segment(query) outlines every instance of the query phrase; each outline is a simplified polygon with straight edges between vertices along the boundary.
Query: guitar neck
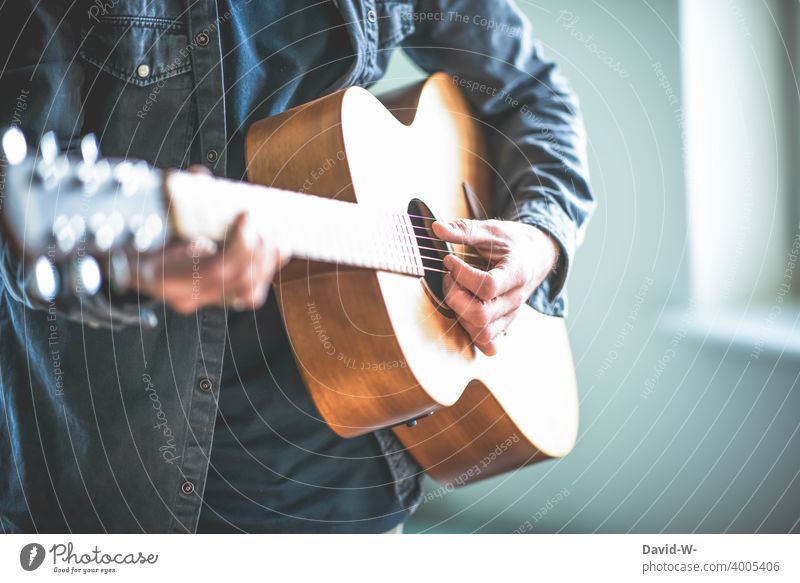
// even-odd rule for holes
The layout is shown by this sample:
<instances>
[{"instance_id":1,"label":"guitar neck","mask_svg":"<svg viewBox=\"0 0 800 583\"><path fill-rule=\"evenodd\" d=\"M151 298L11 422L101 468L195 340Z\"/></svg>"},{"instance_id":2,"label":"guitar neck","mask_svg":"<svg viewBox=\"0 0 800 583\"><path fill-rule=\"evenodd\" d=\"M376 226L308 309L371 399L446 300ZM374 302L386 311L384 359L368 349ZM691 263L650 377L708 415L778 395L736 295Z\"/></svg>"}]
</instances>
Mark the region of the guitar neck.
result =
<instances>
[{"instance_id":1,"label":"guitar neck","mask_svg":"<svg viewBox=\"0 0 800 583\"><path fill-rule=\"evenodd\" d=\"M246 211L251 216L253 225L265 239L276 242L294 258L415 275L424 276L424 267L415 231L421 227L413 225L408 215L380 212L351 203L257 185L183 172L170 172L165 179L168 207L176 233L184 238L205 237L218 241L224 240L226 231L237 215Z\"/></svg>"}]
</instances>

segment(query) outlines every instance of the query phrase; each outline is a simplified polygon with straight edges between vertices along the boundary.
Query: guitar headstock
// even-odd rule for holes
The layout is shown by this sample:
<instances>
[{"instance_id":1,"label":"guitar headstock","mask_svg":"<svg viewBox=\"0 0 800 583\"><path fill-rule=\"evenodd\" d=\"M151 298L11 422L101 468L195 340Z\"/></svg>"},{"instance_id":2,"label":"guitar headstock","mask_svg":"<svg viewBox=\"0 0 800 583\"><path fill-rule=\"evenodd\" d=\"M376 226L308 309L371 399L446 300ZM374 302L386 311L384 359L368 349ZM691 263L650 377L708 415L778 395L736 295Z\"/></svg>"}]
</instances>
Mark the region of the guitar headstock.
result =
<instances>
[{"instance_id":1,"label":"guitar headstock","mask_svg":"<svg viewBox=\"0 0 800 583\"><path fill-rule=\"evenodd\" d=\"M142 161L102 159L99 155L97 144L92 135L85 136L80 143L80 156L61 153L53 133L43 135L37 152L29 153L23 133L12 127L2 137L3 152L8 163L4 187L4 196L0 201L3 235L19 258L32 264L40 295L55 296L64 279L77 279L77 285L89 293L95 293L100 284L98 259L111 261L118 252L143 252L163 245L168 230L161 172ZM65 265L69 267L67 274L58 274Z\"/></svg>"}]
</instances>

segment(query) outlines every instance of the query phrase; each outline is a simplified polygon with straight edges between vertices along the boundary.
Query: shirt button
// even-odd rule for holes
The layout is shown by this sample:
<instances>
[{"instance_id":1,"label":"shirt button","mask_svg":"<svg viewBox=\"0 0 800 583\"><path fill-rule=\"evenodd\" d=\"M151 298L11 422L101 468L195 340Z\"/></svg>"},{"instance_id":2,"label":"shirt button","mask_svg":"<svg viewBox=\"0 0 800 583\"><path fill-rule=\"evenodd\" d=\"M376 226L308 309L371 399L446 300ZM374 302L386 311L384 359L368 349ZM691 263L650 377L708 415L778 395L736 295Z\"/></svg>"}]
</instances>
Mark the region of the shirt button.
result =
<instances>
[{"instance_id":1,"label":"shirt button","mask_svg":"<svg viewBox=\"0 0 800 583\"><path fill-rule=\"evenodd\" d=\"M139 78L147 78L150 74L150 68L147 64L142 64L137 67L137 68L136 72Z\"/></svg>"},{"instance_id":2,"label":"shirt button","mask_svg":"<svg viewBox=\"0 0 800 583\"><path fill-rule=\"evenodd\" d=\"M195 40L198 46L202 47L206 47L209 43L209 37L207 33L201 32L196 35Z\"/></svg>"},{"instance_id":3,"label":"shirt button","mask_svg":"<svg viewBox=\"0 0 800 583\"><path fill-rule=\"evenodd\" d=\"M211 380L207 378L204 378L199 381L199 388L204 391L210 391L213 385Z\"/></svg>"},{"instance_id":4,"label":"shirt button","mask_svg":"<svg viewBox=\"0 0 800 583\"><path fill-rule=\"evenodd\" d=\"M377 15L375 11L376 10L368 10L367 17L370 23L375 23L377 19Z\"/></svg>"},{"instance_id":5,"label":"shirt button","mask_svg":"<svg viewBox=\"0 0 800 583\"><path fill-rule=\"evenodd\" d=\"M215 149L211 149L207 151L206 157L209 163L210 162L216 162L218 158L218 153Z\"/></svg>"},{"instance_id":6,"label":"shirt button","mask_svg":"<svg viewBox=\"0 0 800 583\"><path fill-rule=\"evenodd\" d=\"M194 491L194 487L193 483L187 481L183 483L181 488L183 493L188 495L193 493Z\"/></svg>"}]
</instances>

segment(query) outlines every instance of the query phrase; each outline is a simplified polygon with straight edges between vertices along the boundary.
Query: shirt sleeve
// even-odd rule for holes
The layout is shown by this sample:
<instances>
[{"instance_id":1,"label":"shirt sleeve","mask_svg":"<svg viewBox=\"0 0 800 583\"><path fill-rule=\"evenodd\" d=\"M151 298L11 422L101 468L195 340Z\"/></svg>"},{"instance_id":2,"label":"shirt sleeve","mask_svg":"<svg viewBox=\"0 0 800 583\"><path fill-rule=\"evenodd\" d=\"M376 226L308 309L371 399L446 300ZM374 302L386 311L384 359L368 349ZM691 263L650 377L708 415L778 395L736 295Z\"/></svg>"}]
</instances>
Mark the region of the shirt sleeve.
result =
<instances>
[{"instance_id":1,"label":"shirt sleeve","mask_svg":"<svg viewBox=\"0 0 800 583\"><path fill-rule=\"evenodd\" d=\"M453 83L459 86L483 125L491 161L495 169L493 187L494 212L498 217L530 224L549 233L560 246L559 263L531 299L531 304L541 312L562 315L564 308L563 288L576 248L582 241L587 222L596 205L588 181L585 132L576 97L552 61L545 58L527 19L511 0L498 0L488 3L471 0L420 0L414 13L415 32L404 41L404 49L414 62L428 72L442 71L453 76Z\"/></svg>"},{"instance_id":2,"label":"shirt sleeve","mask_svg":"<svg viewBox=\"0 0 800 583\"><path fill-rule=\"evenodd\" d=\"M0 24L0 53L6 61L0 69L0 128L16 127L25 134L30 148L36 145L40 136L49 131L54 132L63 148L72 149L78 142L84 119L81 104L83 69L77 58L77 45L72 21L80 15L82 4L50 0L15 0L15 7L4 12ZM45 302L31 292L32 268L18 259L0 229L0 282L11 300L21 302L30 309L56 310L59 316L91 325L115 328L136 323L151 325L155 316L149 308L141 309L134 300L117 298L110 293L100 293L90 299L64 293L53 303ZM0 187L5 195L6 160L1 160Z\"/></svg>"}]
</instances>

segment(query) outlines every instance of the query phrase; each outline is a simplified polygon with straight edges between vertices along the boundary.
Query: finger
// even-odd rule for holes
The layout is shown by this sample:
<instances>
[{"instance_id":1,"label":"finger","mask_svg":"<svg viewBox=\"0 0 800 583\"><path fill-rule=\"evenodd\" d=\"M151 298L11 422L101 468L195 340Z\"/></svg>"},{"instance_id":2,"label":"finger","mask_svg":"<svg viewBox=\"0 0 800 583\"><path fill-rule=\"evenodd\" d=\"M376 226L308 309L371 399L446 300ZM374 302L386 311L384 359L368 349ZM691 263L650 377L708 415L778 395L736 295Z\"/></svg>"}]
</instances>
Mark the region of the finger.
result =
<instances>
[{"instance_id":1,"label":"finger","mask_svg":"<svg viewBox=\"0 0 800 583\"><path fill-rule=\"evenodd\" d=\"M233 292L237 295L244 295L249 305L259 303L268 291L268 284L264 282L268 277L266 256L262 241L248 230L247 217L240 214L232 225L226 245L221 251L213 252L212 246L205 246L202 241L178 241L151 255L140 257L138 270L139 290L163 300L179 312L186 314L208 305L223 305L227 293ZM254 282L250 291L242 282Z\"/></svg>"},{"instance_id":2,"label":"finger","mask_svg":"<svg viewBox=\"0 0 800 583\"><path fill-rule=\"evenodd\" d=\"M226 234L222 252L215 257L218 272L211 275L219 275L221 280L229 282L233 281L249 268L253 261L253 255L259 245L263 245L263 241L250 224L249 216L245 213L239 213L231 224Z\"/></svg>"},{"instance_id":3,"label":"finger","mask_svg":"<svg viewBox=\"0 0 800 583\"><path fill-rule=\"evenodd\" d=\"M484 327L478 329L468 324L464 325L465 329L469 335L476 347L489 356L496 354L497 350L497 342L506 332L518 314L519 308L513 310Z\"/></svg>"},{"instance_id":4,"label":"finger","mask_svg":"<svg viewBox=\"0 0 800 583\"><path fill-rule=\"evenodd\" d=\"M226 249L226 266L224 279L225 297L234 301L237 308L244 309L258 308L265 303L274 274L286 260L279 248L267 244L264 240L251 226L248 218L237 218L233 227L233 234L230 244Z\"/></svg>"},{"instance_id":5,"label":"finger","mask_svg":"<svg viewBox=\"0 0 800 583\"><path fill-rule=\"evenodd\" d=\"M201 259L191 265L192 272L184 270L164 277L160 283L159 296L179 312L184 314L192 312L204 306L219 303L219 276L213 277L213 273L219 272L218 263L216 256L209 258Z\"/></svg>"},{"instance_id":6,"label":"finger","mask_svg":"<svg viewBox=\"0 0 800 583\"><path fill-rule=\"evenodd\" d=\"M226 250L232 254L241 249L248 249L253 247L258 241L260 237L253 224L248 212L242 212L237 215L227 231L225 244Z\"/></svg>"},{"instance_id":7,"label":"finger","mask_svg":"<svg viewBox=\"0 0 800 583\"><path fill-rule=\"evenodd\" d=\"M195 309L209 305L224 305L226 297L231 297L232 290L239 291L239 278L244 278L250 265L256 259L252 257L253 249L248 249L243 231L247 218L243 215L239 215L229 229L222 249L210 255L199 253L192 261L192 273L174 273L173 277L166 276L165 282L167 289L164 296L173 303L180 302L187 305L186 295L191 295Z\"/></svg>"},{"instance_id":8,"label":"finger","mask_svg":"<svg viewBox=\"0 0 800 583\"><path fill-rule=\"evenodd\" d=\"M207 301L212 304L227 305L237 311L257 309L265 304L275 275L286 261L279 248L262 244L253 253L251 262L243 269L234 273L233 269L226 270L227 277L222 283L222 292L215 295Z\"/></svg>"},{"instance_id":9,"label":"finger","mask_svg":"<svg viewBox=\"0 0 800 583\"><path fill-rule=\"evenodd\" d=\"M463 319L461 315L467 312L471 306L483 304L483 302L461 287L451 279L449 275L445 275L445 286L446 290L445 297L445 301L456 314L459 322L475 345L481 350L488 354L493 354L493 350L490 342L479 343L475 340L481 332L485 326L477 325Z\"/></svg>"},{"instance_id":10,"label":"finger","mask_svg":"<svg viewBox=\"0 0 800 583\"><path fill-rule=\"evenodd\" d=\"M211 170L205 166L199 164L195 164L190 166L187 170L189 173L196 174L201 174L205 175L214 176Z\"/></svg>"},{"instance_id":11,"label":"finger","mask_svg":"<svg viewBox=\"0 0 800 583\"><path fill-rule=\"evenodd\" d=\"M253 252L252 260L247 268L225 282L225 295L236 309L256 309L262 306L266 300L278 257L274 250L267 250L265 246L260 246Z\"/></svg>"},{"instance_id":12,"label":"finger","mask_svg":"<svg viewBox=\"0 0 800 583\"><path fill-rule=\"evenodd\" d=\"M202 263L202 272L204 276L204 284L198 300L201 305L228 305L238 310L257 308L263 304L267 296L277 260L273 249L268 249L266 243L253 227L247 213L241 213L235 218L227 232L222 251Z\"/></svg>"},{"instance_id":13,"label":"finger","mask_svg":"<svg viewBox=\"0 0 800 583\"><path fill-rule=\"evenodd\" d=\"M514 309L518 308L520 304L516 300L517 294L507 294L489 301L482 301L460 285L448 274L444 276L443 285L446 302L462 321L466 322L477 329L485 327Z\"/></svg>"},{"instance_id":14,"label":"finger","mask_svg":"<svg viewBox=\"0 0 800 583\"><path fill-rule=\"evenodd\" d=\"M461 320L463 315L469 313L473 305L480 306L484 302L453 281L455 280L447 273L443 278L443 289L445 302Z\"/></svg>"},{"instance_id":15,"label":"finger","mask_svg":"<svg viewBox=\"0 0 800 583\"><path fill-rule=\"evenodd\" d=\"M482 339L480 332L476 332L467 328L467 331L471 338L475 347L482 351L482 352L488 356L494 356L497 352L497 348L495 343L492 339L487 341Z\"/></svg>"},{"instance_id":16,"label":"finger","mask_svg":"<svg viewBox=\"0 0 800 583\"><path fill-rule=\"evenodd\" d=\"M466 219L459 219L452 221L435 221L432 225L433 232L436 236L445 241L452 243L463 244L475 246L488 244L495 240L495 234L488 228L487 221L481 221Z\"/></svg>"},{"instance_id":17,"label":"finger","mask_svg":"<svg viewBox=\"0 0 800 583\"><path fill-rule=\"evenodd\" d=\"M223 274L222 289L225 302L238 310L257 307L261 305L261 298L266 296L266 285L263 281L267 274L266 254L262 244L257 244L251 249L238 249L226 255L226 267Z\"/></svg>"},{"instance_id":18,"label":"finger","mask_svg":"<svg viewBox=\"0 0 800 583\"><path fill-rule=\"evenodd\" d=\"M515 318L524 299L524 292L521 287L492 302L483 302L476 298L469 292L460 287L449 275L445 275L443 284L445 289L445 298L447 303L459 317L459 321L475 345L483 352L488 355L496 354L496 338L507 330Z\"/></svg>"},{"instance_id":19,"label":"finger","mask_svg":"<svg viewBox=\"0 0 800 583\"><path fill-rule=\"evenodd\" d=\"M502 261L488 271L483 271L468 264L455 255L449 255L444 258L443 265L451 273L455 281L484 301L488 301L524 284L524 276L521 270L510 269L508 261Z\"/></svg>"},{"instance_id":20,"label":"finger","mask_svg":"<svg viewBox=\"0 0 800 583\"><path fill-rule=\"evenodd\" d=\"M519 307L510 310L505 314L497 318L485 326L479 329L470 329L469 332L474 342L479 345L487 345L495 340L506 332L518 314Z\"/></svg>"},{"instance_id":21,"label":"finger","mask_svg":"<svg viewBox=\"0 0 800 583\"><path fill-rule=\"evenodd\" d=\"M443 261L443 265L457 283L465 288L481 299L486 300L493 298L495 294L494 288L495 284L488 272L480 270L468 264L453 254L445 256Z\"/></svg>"}]
</instances>

